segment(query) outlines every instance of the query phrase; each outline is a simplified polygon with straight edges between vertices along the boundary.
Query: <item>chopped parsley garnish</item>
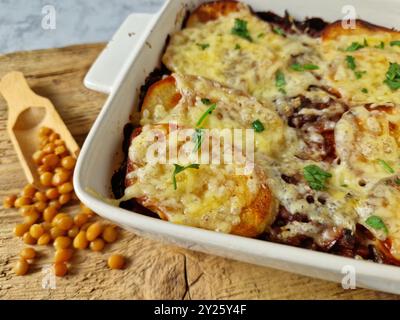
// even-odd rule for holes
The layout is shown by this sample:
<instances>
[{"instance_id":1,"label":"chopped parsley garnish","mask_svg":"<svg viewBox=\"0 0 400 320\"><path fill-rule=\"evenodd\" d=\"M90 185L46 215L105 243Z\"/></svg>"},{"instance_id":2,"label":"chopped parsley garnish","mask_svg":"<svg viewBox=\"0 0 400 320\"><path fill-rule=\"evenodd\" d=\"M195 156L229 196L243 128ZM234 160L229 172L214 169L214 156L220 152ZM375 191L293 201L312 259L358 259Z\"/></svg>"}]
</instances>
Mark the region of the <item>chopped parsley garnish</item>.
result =
<instances>
[{"instance_id":1,"label":"chopped parsley garnish","mask_svg":"<svg viewBox=\"0 0 400 320\"><path fill-rule=\"evenodd\" d=\"M325 190L326 188L325 184L328 179L332 177L330 173L325 171L319 167L315 165L309 165L305 167L304 167L303 171L304 177L308 183L311 188L315 190Z\"/></svg>"},{"instance_id":2,"label":"chopped parsley garnish","mask_svg":"<svg viewBox=\"0 0 400 320\"><path fill-rule=\"evenodd\" d=\"M373 46L376 48L380 49L384 49L385 45L385 44L382 40L379 45Z\"/></svg>"},{"instance_id":3,"label":"chopped parsley garnish","mask_svg":"<svg viewBox=\"0 0 400 320\"><path fill-rule=\"evenodd\" d=\"M400 40L394 40L396 41L391 41L390 44L390 46L400 46Z\"/></svg>"},{"instance_id":4,"label":"chopped parsley garnish","mask_svg":"<svg viewBox=\"0 0 400 320\"><path fill-rule=\"evenodd\" d=\"M295 63L290 66L292 70L300 72L304 71L313 70L317 70L320 68L316 65L312 64L306 64L302 65L298 63Z\"/></svg>"},{"instance_id":5,"label":"chopped parsley garnish","mask_svg":"<svg viewBox=\"0 0 400 320\"><path fill-rule=\"evenodd\" d=\"M284 88L286 86L286 82L285 77L282 71L278 70L275 77L275 84L279 91L282 93L286 94L286 92Z\"/></svg>"},{"instance_id":6,"label":"chopped parsley garnish","mask_svg":"<svg viewBox=\"0 0 400 320\"><path fill-rule=\"evenodd\" d=\"M277 34L281 36L286 36L286 35L283 29L279 27L275 27L271 29L273 30L272 31Z\"/></svg>"},{"instance_id":7,"label":"chopped parsley garnish","mask_svg":"<svg viewBox=\"0 0 400 320\"><path fill-rule=\"evenodd\" d=\"M197 123L196 125L197 127L201 126L202 122L206 119L206 117L212 113L215 109L217 105L215 104L217 103L215 103L211 105L201 117ZM207 103L206 103L202 102L206 105L210 105ZM206 99L208 100L207 102L210 100Z\"/></svg>"},{"instance_id":8,"label":"chopped parsley garnish","mask_svg":"<svg viewBox=\"0 0 400 320\"><path fill-rule=\"evenodd\" d=\"M364 74L366 74L366 71L356 71L354 72L356 79L361 79Z\"/></svg>"},{"instance_id":9,"label":"chopped parsley garnish","mask_svg":"<svg viewBox=\"0 0 400 320\"><path fill-rule=\"evenodd\" d=\"M355 70L356 69L355 58L352 56L348 56L350 55L346 56L346 61L347 65L351 70Z\"/></svg>"},{"instance_id":10,"label":"chopped parsley garnish","mask_svg":"<svg viewBox=\"0 0 400 320\"><path fill-rule=\"evenodd\" d=\"M367 38L364 38L364 42L363 43L364 47L368 47L368 43L366 39Z\"/></svg>"},{"instance_id":11,"label":"chopped parsley garnish","mask_svg":"<svg viewBox=\"0 0 400 320\"><path fill-rule=\"evenodd\" d=\"M207 43L202 43L204 44L199 43L195 44L202 50L204 50L208 48L209 47L211 46Z\"/></svg>"},{"instance_id":12,"label":"chopped parsley garnish","mask_svg":"<svg viewBox=\"0 0 400 320\"><path fill-rule=\"evenodd\" d=\"M349 69L353 70L355 75L356 79L360 79L362 76L362 75L366 73L366 71L357 71L355 70L356 68L355 58L353 56L347 55L346 58L346 62Z\"/></svg>"},{"instance_id":13,"label":"chopped parsley garnish","mask_svg":"<svg viewBox=\"0 0 400 320\"><path fill-rule=\"evenodd\" d=\"M204 129L200 128L196 128L195 130L195 134L193 135L193 139L195 143L194 152L197 152L201 146L204 139Z\"/></svg>"},{"instance_id":14,"label":"chopped parsley garnish","mask_svg":"<svg viewBox=\"0 0 400 320\"><path fill-rule=\"evenodd\" d=\"M389 173L394 174L395 172L395 170L385 161L381 159L378 159L379 164L383 167L383 169Z\"/></svg>"},{"instance_id":15,"label":"chopped parsley garnish","mask_svg":"<svg viewBox=\"0 0 400 320\"><path fill-rule=\"evenodd\" d=\"M211 100L207 98L202 98L201 101L204 105L206 105L210 106L206 111L201 117L197 123L196 125L195 134L194 133L193 138L195 145L194 150L192 151L196 152L201 146L204 139L204 129L200 127L205 118L213 112L217 106L216 103L212 104Z\"/></svg>"},{"instance_id":16,"label":"chopped parsley garnish","mask_svg":"<svg viewBox=\"0 0 400 320\"><path fill-rule=\"evenodd\" d=\"M388 85L390 89L395 90L396 90L400 88L400 65L396 63L390 63L389 69L388 70L386 74L386 78L384 81L384 83Z\"/></svg>"},{"instance_id":17,"label":"chopped parsley garnish","mask_svg":"<svg viewBox=\"0 0 400 320\"><path fill-rule=\"evenodd\" d=\"M366 88L362 88L361 91L366 94L368 93L368 89Z\"/></svg>"},{"instance_id":18,"label":"chopped parsley garnish","mask_svg":"<svg viewBox=\"0 0 400 320\"><path fill-rule=\"evenodd\" d=\"M238 44L235 45L235 50L240 50L241 48L242 47Z\"/></svg>"},{"instance_id":19,"label":"chopped parsley garnish","mask_svg":"<svg viewBox=\"0 0 400 320\"><path fill-rule=\"evenodd\" d=\"M192 164L185 166L181 166L177 164L174 164L175 168L173 174L173 182L174 190L177 190L177 186L176 175L187 169L199 169L200 165L198 164Z\"/></svg>"},{"instance_id":20,"label":"chopped parsley garnish","mask_svg":"<svg viewBox=\"0 0 400 320\"><path fill-rule=\"evenodd\" d=\"M368 217L366 221L366 224L376 230L382 230L387 234L388 234L388 230L385 224L381 218L377 216L373 215L369 217Z\"/></svg>"},{"instance_id":21,"label":"chopped parsley garnish","mask_svg":"<svg viewBox=\"0 0 400 320\"><path fill-rule=\"evenodd\" d=\"M259 33L257 36L257 38L263 38L265 35L265 33Z\"/></svg>"},{"instance_id":22,"label":"chopped parsley garnish","mask_svg":"<svg viewBox=\"0 0 400 320\"><path fill-rule=\"evenodd\" d=\"M253 129L257 132L259 133L264 131L265 129L264 125L258 120L255 120L252 124Z\"/></svg>"},{"instance_id":23,"label":"chopped parsley garnish","mask_svg":"<svg viewBox=\"0 0 400 320\"><path fill-rule=\"evenodd\" d=\"M252 37L250 35L249 31L247 27L248 22L247 21L236 18L234 27L231 29L231 33L247 40L251 42L253 41Z\"/></svg>"},{"instance_id":24,"label":"chopped parsley garnish","mask_svg":"<svg viewBox=\"0 0 400 320\"><path fill-rule=\"evenodd\" d=\"M394 179L394 183L397 185L400 185L400 177L399 179L398 177Z\"/></svg>"},{"instance_id":25,"label":"chopped parsley garnish","mask_svg":"<svg viewBox=\"0 0 400 320\"><path fill-rule=\"evenodd\" d=\"M341 184L341 187L347 188L349 186L346 184Z\"/></svg>"},{"instance_id":26,"label":"chopped parsley garnish","mask_svg":"<svg viewBox=\"0 0 400 320\"><path fill-rule=\"evenodd\" d=\"M366 44L366 40L364 38L364 44L362 44L358 42L352 42L350 46L345 49L345 51L351 52L356 51L363 48L367 46Z\"/></svg>"}]
</instances>

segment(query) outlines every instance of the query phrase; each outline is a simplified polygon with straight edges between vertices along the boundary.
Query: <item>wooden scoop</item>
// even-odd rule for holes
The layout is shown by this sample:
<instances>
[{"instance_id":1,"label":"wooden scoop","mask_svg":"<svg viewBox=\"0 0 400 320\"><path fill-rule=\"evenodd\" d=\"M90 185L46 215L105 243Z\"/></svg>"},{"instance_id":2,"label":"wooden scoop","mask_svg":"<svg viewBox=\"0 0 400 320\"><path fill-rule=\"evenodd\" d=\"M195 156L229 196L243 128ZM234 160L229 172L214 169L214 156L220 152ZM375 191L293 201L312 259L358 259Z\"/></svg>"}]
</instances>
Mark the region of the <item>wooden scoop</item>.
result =
<instances>
[{"instance_id":1,"label":"wooden scoop","mask_svg":"<svg viewBox=\"0 0 400 320\"><path fill-rule=\"evenodd\" d=\"M0 84L0 92L8 103L8 118L7 129L10 137L29 183L33 183L37 186L40 186L39 179L37 172L37 165L33 162L32 157L33 153L39 149L39 143L38 132L41 127L47 127L52 129L59 134L61 139L65 141L66 146L73 155L77 156L79 151L79 147L51 102L46 98L36 95L30 88L21 72L10 72L1 79Z\"/></svg>"}]
</instances>

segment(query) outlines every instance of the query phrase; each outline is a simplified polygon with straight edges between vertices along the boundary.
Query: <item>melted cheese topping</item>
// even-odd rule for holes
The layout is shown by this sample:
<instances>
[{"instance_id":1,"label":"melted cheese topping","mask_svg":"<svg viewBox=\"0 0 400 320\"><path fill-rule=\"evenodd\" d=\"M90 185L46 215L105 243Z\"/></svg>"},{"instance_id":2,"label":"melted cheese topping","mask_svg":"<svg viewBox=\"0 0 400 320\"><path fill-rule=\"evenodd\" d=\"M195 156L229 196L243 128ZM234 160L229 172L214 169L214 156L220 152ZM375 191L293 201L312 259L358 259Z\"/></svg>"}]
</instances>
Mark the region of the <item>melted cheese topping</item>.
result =
<instances>
[{"instance_id":1,"label":"melted cheese topping","mask_svg":"<svg viewBox=\"0 0 400 320\"><path fill-rule=\"evenodd\" d=\"M400 103L400 91L393 91L383 82L390 63L400 63L400 46L389 44L393 41L399 40L400 36L392 32L383 32L369 33L364 36L347 34L323 41L303 34L288 34L284 36L274 33L271 25L261 20L251 13L245 5L242 10L192 28L187 28L173 35L162 60L170 70L182 73L202 76L219 82L230 87L245 91L262 101L273 101L282 95L276 86L275 79L278 70L284 73L286 82L285 90L288 96L303 94L310 85L321 85L335 88L342 96L343 100L350 105L370 103ZM248 22L248 29L253 41L249 41L231 33L236 18ZM316 65L320 69L306 72L293 71L291 67L294 63ZM362 45L366 42L367 46L355 51L345 51L353 42ZM353 56L356 66L354 70L349 67L346 60L346 56ZM198 44L208 44L209 48L203 49ZM378 48L383 41L384 49ZM356 77L356 72L360 72L359 78Z\"/></svg>"},{"instance_id":2,"label":"melted cheese topping","mask_svg":"<svg viewBox=\"0 0 400 320\"><path fill-rule=\"evenodd\" d=\"M395 173L400 171L400 126L400 110L393 107L389 108L387 112L376 109L369 111L364 107L355 107L345 113L336 125L335 130L335 139L338 155L341 160L337 175L343 184L350 185L352 189L357 191L364 190L366 186L360 186L359 183L373 185L381 180L389 177Z\"/></svg>"},{"instance_id":3,"label":"melted cheese topping","mask_svg":"<svg viewBox=\"0 0 400 320\"><path fill-rule=\"evenodd\" d=\"M286 139L283 121L275 112L262 105L253 98L231 89L222 88L220 84L201 78L174 74L177 88L182 97L177 105L168 111L163 105L157 105L152 113L144 111L141 122L143 126L142 133L132 141L129 151L129 159L137 167L126 176L133 184L125 190L125 199L133 198L142 199L147 206L157 203L157 208L172 222L195 226L223 232L230 232L234 226L241 222L240 214L253 203L267 183L263 172L256 164L254 170L246 170L247 165L254 165L254 159L246 157L244 150L246 146L246 135L241 135L238 143L233 137L234 129L251 129L255 150L269 156L280 154L286 146ZM217 105L215 111L208 115L201 128L222 129L232 134L233 148L232 153L239 152L243 157L240 162L233 159L233 163L209 164L208 159L212 158L216 150L211 148L203 148L205 141L202 145L200 155L193 153L194 143L183 143L172 137L168 124L175 124L178 128L195 128L198 121L210 106L201 102L205 97ZM162 133L170 143L158 156L166 155L166 161L146 161L150 147ZM200 165L200 169L188 169L176 175L177 189L175 190L172 181L175 163L183 166L199 162L205 156L206 165ZM219 145L222 154L225 146L219 135L220 131L210 131L205 138L213 147L215 142ZM266 130L254 135L251 125L257 119L264 124ZM171 158L170 149L178 150L176 158ZM193 129L188 136L193 136Z\"/></svg>"},{"instance_id":4,"label":"melted cheese topping","mask_svg":"<svg viewBox=\"0 0 400 320\"><path fill-rule=\"evenodd\" d=\"M251 94L261 101L271 101L282 94L275 85L275 78L278 70L284 72L287 85L285 89L289 95L296 95L304 92L307 87L317 82L315 75L319 74L318 70L311 72L297 72L290 69L290 64L295 62L303 64L319 64L318 54L314 49L320 41L306 36L295 36L289 35L284 37L273 32L271 26L254 16L247 7L243 6L242 10L220 18L192 28L187 28L173 35L162 60L168 68L176 72L200 76L217 81L225 85ZM247 27L253 40L249 41L231 33L231 31L235 24L235 19L241 19L248 23ZM198 45L207 43L209 47L203 50Z\"/></svg>"},{"instance_id":5,"label":"melted cheese topping","mask_svg":"<svg viewBox=\"0 0 400 320\"><path fill-rule=\"evenodd\" d=\"M321 50L321 54L324 62L324 79L328 85L337 89L345 100L351 105L371 103L400 103L400 91L392 91L384 82L386 73L389 67L390 63L400 63L400 46L391 46L390 42L400 38L400 35L395 36L391 33L383 33L363 36L357 35L344 35L332 40L327 40L322 43ZM368 45L367 47L351 52L345 51L355 42L363 45L365 40ZM348 65L346 59L347 56L352 56L355 60L356 69L352 70ZM355 72L362 72L361 77L357 79ZM378 48L382 41L384 44L384 49ZM366 89L367 93L362 91Z\"/></svg>"},{"instance_id":6,"label":"melted cheese topping","mask_svg":"<svg viewBox=\"0 0 400 320\"><path fill-rule=\"evenodd\" d=\"M197 122L210 106L202 103L201 99L206 98L217 104L215 112L208 116L202 124L202 128L217 129L251 129L253 121L258 120L263 124L266 129L255 136L255 148L269 155L279 154L285 146L285 134L288 134L283 121L275 111L261 104L254 98L232 89L224 88L217 82L209 81L200 77L190 77L175 74L174 77L177 83L177 87L183 97L178 105L171 110L167 110L161 105L156 106L156 111L152 114L145 112L140 124L143 125L153 123L176 123L182 126L194 128Z\"/></svg>"},{"instance_id":7,"label":"melted cheese topping","mask_svg":"<svg viewBox=\"0 0 400 320\"><path fill-rule=\"evenodd\" d=\"M139 163L143 156L145 132L157 123L175 123L180 126L192 128L208 107L200 101L206 97L217 103L217 109L204 121L204 128L249 129L253 121L260 120L267 130L255 134L255 164L257 173L239 183L232 175L233 167L222 165L203 166L198 170L187 170L178 176L178 190L173 190L171 182L172 165L152 165L141 163L141 167L129 177L138 182L127 189L126 193L137 198L151 198L163 204L161 209L173 221L227 232L240 221L238 214L254 198L262 184L266 183L277 200L292 214L306 214L312 225L296 222L289 224L280 236L289 238L299 233L308 235L321 232L321 225L339 229L346 228L354 231L357 222L363 225L383 241L387 235L367 224L366 220L373 215L380 217L387 227L393 245L392 254L400 258L400 221L399 212L400 192L393 182L400 170L400 119L399 115L400 91L393 91L383 82L390 62L400 63L400 47L388 44L400 36L392 32L368 32L365 36L348 34L332 39L313 38L299 33L282 36L273 32L272 26L253 15L245 4L242 10L173 34L163 57L164 64L174 72L178 90L182 97L177 106L170 110L158 104L152 113L144 111L141 123L144 127L144 134L134 141L130 149L130 158ZM340 161L324 162L304 160L305 150L316 152L309 143L323 143L324 139L310 124L306 141L301 133L288 125L288 118L296 111L301 118L324 117L324 129L334 130L336 152ZM314 164L332 174L324 191L312 190L303 175L304 166ZM252 41L239 37L231 32L237 18L246 21ZM318 70L295 71L290 67L295 63L300 65L311 64L318 66ZM329 108L304 107L300 95L315 105L331 104ZM276 81L277 72L283 73L285 79L284 90L279 90ZM342 96L338 98L323 90L309 90L314 87L331 88ZM345 51L354 41L364 45L368 45L355 51ZM288 183L282 175L298 178L296 183ZM354 57L355 67L351 69L347 56ZM382 41L385 49L378 48ZM251 180L254 187L248 187Z\"/></svg>"},{"instance_id":8,"label":"melted cheese topping","mask_svg":"<svg viewBox=\"0 0 400 320\"><path fill-rule=\"evenodd\" d=\"M400 202L400 193L397 185L394 181L400 173L400 110L395 107L377 108L368 110L363 106L353 108L343 115L335 128L335 138L338 154L341 160L341 164L332 167L333 177L331 181L332 188L338 188L343 185L353 200L352 206L357 214L357 221L368 229L379 239L384 240L387 235L380 229L375 229L365 221L371 216L377 216L381 218L388 230L388 234L392 241L392 254L400 259L400 217L398 209Z\"/></svg>"},{"instance_id":9,"label":"melted cheese topping","mask_svg":"<svg viewBox=\"0 0 400 320\"><path fill-rule=\"evenodd\" d=\"M388 180L384 180L375 186L368 195L368 197L363 199L356 207L357 212L363 225L367 228L380 240L385 240L388 235L391 241L391 253L396 259L400 259L400 194L399 186L388 183ZM365 222L371 214L382 218L388 230L388 234L382 229L377 230L371 227Z\"/></svg>"},{"instance_id":10,"label":"melted cheese topping","mask_svg":"<svg viewBox=\"0 0 400 320\"><path fill-rule=\"evenodd\" d=\"M249 176L237 175L237 170L242 168L236 164L202 165L197 169L187 169L176 175L177 190L175 190L172 181L174 169L174 164L151 163L145 161L148 148L154 141L149 137L154 135L154 129L159 133L160 129L147 124L140 135L134 139L129 150L129 159L138 167L126 177L135 182L125 190L126 197L141 199L146 206L156 205L159 211L171 222L205 228L221 232L230 232L232 227L240 223L241 219L240 215L243 209L251 205L261 188L262 176L254 172ZM181 157L180 162L183 166L191 163L189 158ZM178 151L182 150L183 146L178 144ZM175 144L169 147L175 148ZM168 135L164 129L167 139Z\"/></svg>"}]
</instances>

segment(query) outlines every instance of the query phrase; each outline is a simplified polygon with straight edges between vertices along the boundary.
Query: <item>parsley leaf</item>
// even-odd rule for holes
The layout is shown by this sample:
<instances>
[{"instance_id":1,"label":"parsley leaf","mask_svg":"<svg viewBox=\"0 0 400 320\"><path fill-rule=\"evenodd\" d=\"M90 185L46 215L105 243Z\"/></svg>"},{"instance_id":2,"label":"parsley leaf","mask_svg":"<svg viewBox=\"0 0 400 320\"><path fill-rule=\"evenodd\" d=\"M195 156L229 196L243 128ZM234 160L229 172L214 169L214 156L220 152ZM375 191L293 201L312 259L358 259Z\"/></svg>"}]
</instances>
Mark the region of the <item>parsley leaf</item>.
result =
<instances>
[{"instance_id":1,"label":"parsley leaf","mask_svg":"<svg viewBox=\"0 0 400 320\"><path fill-rule=\"evenodd\" d=\"M204 44L199 43L195 44L202 50L204 50L208 48L209 47L211 46L207 43L202 43Z\"/></svg>"},{"instance_id":2,"label":"parsley leaf","mask_svg":"<svg viewBox=\"0 0 400 320\"><path fill-rule=\"evenodd\" d=\"M366 221L366 224L374 229L378 230L382 230L387 234L388 234L388 230L385 224L381 218L377 216L373 215L369 217L368 217Z\"/></svg>"},{"instance_id":3,"label":"parsley leaf","mask_svg":"<svg viewBox=\"0 0 400 320\"><path fill-rule=\"evenodd\" d=\"M387 79L394 80L395 80L396 77L400 77L400 65L396 63L390 63L390 65L386 75L387 77Z\"/></svg>"},{"instance_id":4,"label":"parsley leaf","mask_svg":"<svg viewBox=\"0 0 400 320\"><path fill-rule=\"evenodd\" d=\"M385 161L381 159L378 159L379 164L383 167L383 169L389 173L394 174L395 172L395 170Z\"/></svg>"},{"instance_id":5,"label":"parsley leaf","mask_svg":"<svg viewBox=\"0 0 400 320\"><path fill-rule=\"evenodd\" d=\"M195 152L199 150L203 142L204 138L204 129L200 128L196 128L194 133L193 138L195 145L193 152Z\"/></svg>"},{"instance_id":6,"label":"parsley leaf","mask_svg":"<svg viewBox=\"0 0 400 320\"><path fill-rule=\"evenodd\" d=\"M352 56L348 55L347 57L346 55L346 61L347 65L351 70L355 70L356 69L355 58Z\"/></svg>"},{"instance_id":7,"label":"parsley leaf","mask_svg":"<svg viewBox=\"0 0 400 320\"><path fill-rule=\"evenodd\" d=\"M242 47L238 44L235 45L235 50L240 50L241 48Z\"/></svg>"},{"instance_id":8,"label":"parsley leaf","mask_svg":"<svg viewBox=\"0 0 400 320\"><path fill-rule=\"evenodd\" d=\"M197 127L201 126L201 125L208 115L210 115L215 109L217 105L215 104L217 103L215 103L211 105L201 117L197 123L196 125Z\"/></svg>"},{"instance_id":9,"label":"parsley leaf","mask_svg":"<svg viewBox=\"0 0 400 320\"><path fill-rule=\"evenodd\" d=\"M376 48L380 49L384 49L385 45L385 44L382 40L379 45L373 46Z\"/></svg>"},{"instance_id":10,"label":"parsley leaf","mask_svg":"<svg viewBox=\"0 0 400 320\"><path fill-rule=\"evenodd\" d=\"M300 72L304 71L313 70L317 70L320 68L316 65L312 64L307 64L301 65L297 63L295 63L290 66L292 70Z\"/></svg>"},{"instance_id":11,"label":"parsley leaf","mask_svg":"<svg viewBox=\"0 0 400 320\"><path fill-rule=\"evenodd\" d=\"M368 89L366 88L362 88L361 91L366 94L368 93Z\"/></svg>"},{"instance_id":12,"label":"parsley leaf","mask_svg":"<svg viewBox=\"0 0 400 320\"><path fill-rule=\"evenodd\" d=\"M304 71L303 67L301 67L303 66L297 63L295 63L291 65L290 68L295 71L300 71L298 72L303 71Z\"/></svg>"},{"instance_id":13,"label":"parsley leaf","mask_svg":"<svg viewBox=\"0 0 400 320\"><path fill-rule=\"evenodd\" d=\"M277 34L281 36L286 36L286 35L283 29L279 27L275 27L271 29L273 30L272 31Z\"/></svg>"},{"instance_id":14,"label":"parsley leaf","mask_svg":"<svg viewBox=\"0 0 400 320\"><path fill-rule=\"evenodd\" d=\"M353 70L355 75L356 79L360 79L366 72L367 71L357 71L355 70L356 68L355 58L353 56L347 55L346 58L346 62L349 69Z\"/></svg>"},{"instance_id":15,"label":"parsley leaf","mask_svg":"<svg viewBox=\"0 0 400 320\"><path fill-rule=\"evenodd\" d=\"M286 92L284 88L285 87L287 83L286 82L285 77L282 71L278 70L275 77L275 84L278 89L280 92L285 94Z\"/></svg>"},{"instance_id":16,"label":"parsley leaf","mask_svg":"<svg viewBox=\"0 0 400 320\"><path fill-rule=\"evenodd\" d=\"M176 175L187 169L199 169L200 165L198 164L192 164L185 166L181 166L177 164L174 164L175 168L173 174L173 182L174 190L177 190L177 186Z\"/></svg>"},{"instance_id":17,"label":"parsley leaf","mask_svg":"<svg viewBox=\"0 0 400 320\"><path fill-rule=\"evenodd\" d=\"M386 74L386 78L384 81L384 83L388 85L392 90L396 90L400 88L400 65L396 63L390 63L389 69L388 70Z\"/></svg>"},{"instance_id":18,"label":"parsley leaf","mask_svg":"<svg viewBox=\"0 0 400 320\"><path fill-rule=\"evenodd\" d=\"M259 133L265 130L265 128L263 124L258 120L255 120L252 124L252 126L255 131Z\"/></svg>"},{"instance_id":19,"label":"parsley leaf","mask_svg":"<svg viewBox=\"0 0 400 320\"><path fill-rule=\"evenodd\" d=\"M396 177L398 178L395 178L394 182L396 185L400 185L400 178Z\"/></svg>"},{"instance_id":20,"label":"parsley leaf","mask_svg":"<svg viewBox=\"0 0 400 320\"><path fill-rule=\"evenodd\" d=\"M366 74L366 71L355 71L355 75L356 79L358 79L362 78L363 75Z\"/></svg>"},{"instance_id":21,"label":"parsley leaf","mask_svg":"<svg viewBox=\"0 0 400 320\"><path fill-rule=\"evenodd\" d=\"M203 128L199 128L202 123L208 115L212 113L215 109L216 107L216 103L212 104L211 100L207 98L202 98L201 101L204 105L208 105L210 106L206 111L201 117L197 123L196 125L197 127L195 130L195 135L194 133L193 138L195 145L193 152L196 152L201 146L204 139L204 133L205 133Z\"/></svg>"},{"instance_id":22,"label":"parsley leaf","mask_svg":"<svg viewBox=\"0 0 400 320\"><path fill-rule=\"evenodd\" d=\"M265 35L265 33L259 33L257 36L257 38L263 38Z\"/></svg>"},{"instance_id":23,"label":"parsley leaf","mask_svg":"<svg viewBox=\"0 0 400 320\"><path fill-rule=\"evenodd\" d=\"M305 64L302 66L304 70L316 70L320 68L316 65L312 64Z\"/></svg>"},{"instance_id":24,"label":"parsley leaf","mask_svg":"<svg viewBox=\"0 0 400 320\"><path fill-rule=\"evenodd\" d=\"M365 43L364 41L364 45L358 42L352 42L350 46L345 49L345 51L351 52L356 51L365 47L366 47Z\"/></svg>"},{"instance_id":25,"label":"parsley leaf","mask_svg":"<svg viewBox=\"0 0 400 320\"><path fill-rule=\"evenodd\" d=\"M330 173L325 171L319 167L315 165L309 165L305 167L304 166L303 173L304 177L308 183L311 188L315 190L325 190L326 188L325 184L327 180L333 176Z\"/></svg>"},{"instance_id":26,"label":"parsley leaf","mask_svg":"<svg viewBox=\"0 0 400 320\"><path fill-rule=\"evenodd\" d=\"M253 41L252 37L251 37L247 27L248 22L247 21L236 18L234 27L231 29L231 33L234 35L236 35L245 39L251 42Z\"/></svg>"},{"instance_id":27,"label":"parsley leaf","mask_svg":"<svg viewBox=\"0 0 400 320\"><path fill-rule=\"evenodd\" d=\"M400 40L394 40L396 41L391 41L390 44L390 46L400 46Z\"/></svg>"}]
</instances>

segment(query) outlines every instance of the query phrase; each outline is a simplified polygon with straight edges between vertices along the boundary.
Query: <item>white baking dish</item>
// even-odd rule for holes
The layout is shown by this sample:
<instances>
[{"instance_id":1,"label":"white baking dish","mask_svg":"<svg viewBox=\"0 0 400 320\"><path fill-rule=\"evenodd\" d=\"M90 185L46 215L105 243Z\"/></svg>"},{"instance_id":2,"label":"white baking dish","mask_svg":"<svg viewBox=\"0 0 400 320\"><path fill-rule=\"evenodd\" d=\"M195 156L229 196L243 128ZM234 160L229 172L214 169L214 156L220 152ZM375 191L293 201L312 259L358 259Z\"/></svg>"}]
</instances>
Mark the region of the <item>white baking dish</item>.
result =
<instances>
[{"instance_id":1,"label":"white baking dish","mask_svg":"<svg viewBox=\"0 0 400 320\"><path fill-rule=\"evenodd\" d=\"M207 1L201 0L169 0L156 15L133 14L125 22L96 62L86 77L85 84L89 88L110 94L86 140L81 152L74 175L74 182L77 195L88 206L102 216L137 234L169 242L191 249L310 276L333 281L341 282L345 272L355 269L357 286L400 294L400 268L376 263L357 260L269 242L220 233L174 224L125 210L111 205L92 195L91 189L105 196L110 196L110 178L119 160L122 140L123 128L137 103L139 90L148 74L159 64L168 34L180 28L186 11L190 10ZM342 11L345 5L353 5L359 17L370 22L390 27L400 27L398 19L400 15L400 0L343 0L331 1L305 0L250 0L246 2L256 11L273 11L281 15L287 9L296 18L302 19L306 17L315 16L331 21L343 18L347 12Z\"/></svg>"}]
</instances>

